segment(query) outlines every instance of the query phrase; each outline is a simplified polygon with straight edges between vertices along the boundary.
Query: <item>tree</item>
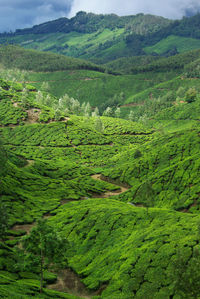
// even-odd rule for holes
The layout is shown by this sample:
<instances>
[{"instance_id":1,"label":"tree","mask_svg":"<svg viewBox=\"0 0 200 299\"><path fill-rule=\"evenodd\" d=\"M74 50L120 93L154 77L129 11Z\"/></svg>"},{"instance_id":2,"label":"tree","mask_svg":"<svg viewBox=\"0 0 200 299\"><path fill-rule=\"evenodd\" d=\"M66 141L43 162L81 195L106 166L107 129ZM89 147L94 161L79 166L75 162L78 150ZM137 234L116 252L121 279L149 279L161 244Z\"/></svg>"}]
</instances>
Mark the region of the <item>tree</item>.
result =
<instances>
[{"instance_id":1,"label":"tree","mask_svg":"<svg viewBox=\"0 0 200 299\"><path fill-rule=\"evenodd\" d=\"M48 221L43 219L38 221L37 226L33 228L30 234L24 237L22 244L26 258L28 257L29 260L37 260L39 265L40 279L40 292L42 292L43 286L43 279L44 269L52 265L61 267L66 265L66 253L69 248L69 244L66 238L62 237L56 230L56 229L50 226L47 222Z\"/></svg>"},{"instance_id":2,"label":"tree","mask_svg":"<svg viewBox=\"0 0 200 299\"><path fill-rule=\"evenodd\" d=\"M41 91L38 91L36 94L36 95L35 99L37 103L42 104L43 104L44 100L43 95Z\"/></svg>"},{"instance_id":3,"label":"tree","mask_svg":"<svg viewBox=\"0 0 200 299\"><path fill-rule=\"evenodd\" d=\"M85 105L84 114L86 117L89 117L91 113L91 107L89 102Z\"/></svg>"},{"instance_id":4,"label":"tree","mask_svg":"<svg viewBox=\"0 0 200 299\"><path fill-rule=\"evenodd\" d=\"M41 90L47 92L51 91L50 90L50 87L48 82L43 82L41 86Z\"/></svg>"},{"instance_id":5,"label":"tree","mask_svg":"<svg viewBox=\"0 0 200 299\"><path fill-rule=\"evenodd\" d=\"M52 99L50 95L48 94L43 100L44 105L48 106L49 107L53 106L52 105Z\"/></svg>"},{"instance_id":6,"label":"tree","mask_svg":"<svg viewBox=\"0 0 200 299\"><path fill-rule=\"evenodd\" d=\"M103 133L104 129L103 123L102 122L100 118L101 117L97 117L95 120L95 130L99 132Z\"/></svg>"},{"instance_id":7,"label":"tree","mask_svg":"<svg viewBox=\"0 0 200 299\"><path fill-rule=\"evenodd\" d=\"M62 114L60 109L56 109L55 112L55 117L54 117L56 121L58 121L62 118Z\"/></svg>"},{"instance_id":8,"label":"tree","mask_svg":"<svg viewBox=\"0 0 200 299\"><path fill-rule=\"evenodd\" d=\"M111 117L113 115L113 111L112 108L108 107L107 107L105 111L103 112L103 116Z\"/></svg>"},{"instance_id":9,"label":"tree","mask_svg":"<svg viewBox=\"0 0 200 299\"><path fill-rule=\"evenodd\" d=\"M134 121L135 117L135 115L133 111L131 110L128 116L128 118L130 121Z\"/></svg>"},{"instance_id":10,"label":"tree","mask_svg":"<svg viewBox=\"0 0 200 299\"><path fill-rule=\"evenodd\" d=\"M80 102L77 100L73 98L71 98L71 104L72 102L71 107L71 112L74 114L79 115L81 111L81 109Z\"/></svg>"},{"instance_id":11,"label":"tree","mask_svg":"<svg viewBox=\"0 0 200 299\"><path fill-rule=\"evenodd\" d=\"M65 94L61 99L60 97L58 104L60 109L63 110L68 109L69 112L72 104L71 99L68 94Z\"/></svg>"},{"instance_id":12,"label":"tree","mask_svg":"<svg viewBox=\"0 0 200 299\"><path fill-rule=\"evenodd\" d=\"M185 92L185 88L182 86L180 86L176 92L176 95L179 97L184 97Z\"/></svg>"},{"instance_id":13,"label":"tree","mask_svg":"<svg viewBox=\"0 0 200 299\"><path fill-rule=\"evenodd\" d=\"M92 113L92 117L98 117L99 115L99 110L97 106L94 111Z\"/></svg>"},{"instance_id":14,"label":"tree","mask_svg":"<svg viewBox=\"0 0 200 299\"><path fill-rule=\"evenodd\" d=\"M185 101L186 99L187 103L191 103L195 101L197 94L197 92L195 88L189 88L185 95Z\"/></svg>"},{"instance_id":15,"label":"tree","mask_svg":"<svg viewBox=\"0 0 200 299\"><path fill-rule=\"evenodd\" d=\"M22 107L26 109L30 108L30 104L28 100L29 92L25 87L22 91L21 100Z\"/></svg>"},{"instance_id":16,"label":"tree","mask_svg":"<svg viewBox=\"0 0 200 299\"><path fill-rule=\"evenodd\" d=\"M148 214L148 208L154 206L155 198L155 193L152 187L152 185L150 181L148 180L146 180L140 187L137 193L137 197L141 198L144 203L145 206L147 211L147 216Z\"/></svg>"},{"instance_id":17,"label":"tree","mask_svg":"<svg viewBox=\"0 0 200 299\"><path fill-rule=\"evenodd\" d=\"M118 107L117 107L114 113L115 113L115 117L118 118L119 118L121 113L121 109Z\"/></svg>"}]
</instances>

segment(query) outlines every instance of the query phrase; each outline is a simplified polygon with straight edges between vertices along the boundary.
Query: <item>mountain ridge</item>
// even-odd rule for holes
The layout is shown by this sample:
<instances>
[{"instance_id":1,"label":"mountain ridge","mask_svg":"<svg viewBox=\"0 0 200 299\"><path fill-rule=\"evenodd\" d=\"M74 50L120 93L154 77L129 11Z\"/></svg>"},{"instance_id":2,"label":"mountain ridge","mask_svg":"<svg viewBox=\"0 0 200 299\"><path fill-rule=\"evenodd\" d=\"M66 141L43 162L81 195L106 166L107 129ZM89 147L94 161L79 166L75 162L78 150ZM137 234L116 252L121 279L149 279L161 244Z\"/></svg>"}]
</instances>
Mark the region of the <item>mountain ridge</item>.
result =
<instances>
[{"instance_id":1,"label":"mountain ridge","mask_svg":"<svg viewBox=\"0 0 200 299\"><path fill-rule=\"evenodd\" d=\"M94 32L103 28L113 29L116 28L122 28L128 25L129 26L136 22L140 22L140 20L144 21L146 20L153 23L157 22L157 26L159 24L167 25L173 21L166 18L160 16L156 16L149 14L145 14L141 13L134 15L123 16L119 16L115 14L101 14L87 13L83 11L79 11L74 17L70 18L64 17L51 21L46 22L38 25L34 25L33 27L21 29L17 29L13 34L21 34L32 33L37 34L61 32L68 33L72 31L88 33ZM156 31L156 28L153 30Z\"/></svg>"}]
</instances>

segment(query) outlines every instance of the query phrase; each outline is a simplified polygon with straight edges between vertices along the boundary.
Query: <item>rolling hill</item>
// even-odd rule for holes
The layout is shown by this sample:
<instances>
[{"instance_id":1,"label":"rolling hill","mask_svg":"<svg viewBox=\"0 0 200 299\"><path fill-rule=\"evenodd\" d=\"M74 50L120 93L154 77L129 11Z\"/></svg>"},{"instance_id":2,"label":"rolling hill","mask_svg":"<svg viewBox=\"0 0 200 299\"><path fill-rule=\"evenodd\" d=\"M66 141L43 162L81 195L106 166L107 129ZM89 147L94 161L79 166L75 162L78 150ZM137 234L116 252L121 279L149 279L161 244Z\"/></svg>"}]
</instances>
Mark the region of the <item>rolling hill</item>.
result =
<instances>
[{"instance_id":1,"label":"rolling hill","mask_svg":"<svg viewBox=\"0 0 200 299\"><path fill-rule=\"evenodd\" d=\"M186 295L190 296L194 289L199 295L197 286L198 275L188 282L189 271L195 271L198 259L194 253L199 250L199 238L198 227L200 219L199 212L200 205L199 198L199 117L200 97L198 93L194 101L167 108L147 120L136 122L115 118L94 116L89 117L67 114L57 119L53 109L37 101L37 91L35 87L1 79L0 99L1 173L1 212L3 206L7 216L7 229L4 233L4 238L0 243L0 295L6 294L7 298L26 298L33 295L39 298L124 298L146 298L147 293L153 298L169 298ZM36 221L44 216L48 226L58 230L62 237L67 238L70 247L63 257L63 270L52 273L46 266L43 293L40 292L39 270L37 264L23 264L18 245L26 233L36 226ZM180 276L187 288L179 287L180 272L175 271L180 259L184 264L186 276ZM58 284L70 268L72 282L67 289ZM26 96L24 100L24 88L26 88Z\"/></svg>"},{"instance_id":2,"label":"rolling hill","mask_svg":"<svg viewBox=\"0 0 200 299\"><path fill-rule=\"evenodd\" d=\"M123 58L102 66L96 65L89 62L56 54L40 52L35 50L26 50L17 46L2 46L0 50L0 61L1 65L0 72L1 76L11 80L15 80L24 83L28 83L45 92L49 92L58 99L53 100L52 105L58 105L58 100L66 95L79 101L80 105L89 102L93 109L98 106L101 115L108 107L112 107L112 116L114 116L116 109L120 107L120 116L124 118L128 118L132 110L134 120L144 116L150 117L165 108L173 106L177 101L184 101L185 95L190 88L195 88L198 92L199 88L198 76L199 76L198 66L200 54L200 50L195 50L165 58L145 56L132 57L128 59Z\"/></svg>"}]
</instances>

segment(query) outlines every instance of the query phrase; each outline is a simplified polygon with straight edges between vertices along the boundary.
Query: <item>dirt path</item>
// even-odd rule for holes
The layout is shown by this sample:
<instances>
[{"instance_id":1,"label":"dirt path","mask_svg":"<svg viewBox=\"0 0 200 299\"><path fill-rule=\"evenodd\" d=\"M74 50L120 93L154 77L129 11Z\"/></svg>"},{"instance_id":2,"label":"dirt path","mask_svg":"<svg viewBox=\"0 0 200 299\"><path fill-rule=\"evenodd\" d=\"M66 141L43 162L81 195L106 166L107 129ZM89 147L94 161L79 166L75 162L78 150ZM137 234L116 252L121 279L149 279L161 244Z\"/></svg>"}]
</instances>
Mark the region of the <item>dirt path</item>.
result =
<instances>
[{"instance_id":1,"label":"dirt path","mask_svg":"<svg viewBox=\"0 0 200 299\"><path fill-rule=\"evenodd\" d=\"M23 167L26 168L33 165L35 161L33 160L26 160L27 164Z\"/></svg>"},{"instance_id":2,"label":"dirt path","mask_svg":"<svg viewBox=\"0 0 200 299\"><path fill-rule=\"evenodd\" d=\"M121 108L126 107L131 107L144 106L144 102L140 102L142 103L133 103L125 104L120 106Z\"/></svg>"},{"instance_id":3,"label":"dirt path","mask_svg":"<svg viewBox=\"0 0 200 299\"><path fill-rule=\"evenodd\" d=\"M59 271L58 277L56 282L53 284L48 285L47 288L62 292L66 292L74 295L79 296L82 298L87 298L89 299L96 294L88 291L88 290L85 286L81 281L79 277L70 269L66 269L64 270Z\"/></svg>"},{"instance_id":4,"label":"dirt path","mask_svg":"<svg viewBox=\"0 0 200 299\"><path fill-rule=\"evenodd\" d=\"M25 231L27 235L28 234L29 234L31 230L35 225L35 222L34 222L30 224L18 224L13 226L12 229L12 230L17 231Z\"/></svg>"},{"instance_id":5,"label":"dirt path","mask_svg":"<svg viewBox=\"0 0 200 299\"><path fill-rule=\"evenodd\" d=\"M26 110L26 111L28 115L27 119L25 120L25 124L30 124L37 123L39 120L39 118L41 111L40 109L33 108Z\"/></svg>"},{"instance_id":6,"label":"dirt path","mask_svg":"<svg viewBox=\"0 0 200 299\"><path fill-rule=\"evenodd\" d=\"M116 186L120 188L119 189L115 191L107 191L101 194L102 195L97 195L97 197L104 198L109 198L109 197L114 195L118 195L125 192L129 190L129 188L124 186L122 186L115 184L112 180L109 182ZM92 175L91 177L96 180L104 181L108 181L110 180L105 178L100 174L94 174L96 175Z\"/></svg>"}]
</instances>

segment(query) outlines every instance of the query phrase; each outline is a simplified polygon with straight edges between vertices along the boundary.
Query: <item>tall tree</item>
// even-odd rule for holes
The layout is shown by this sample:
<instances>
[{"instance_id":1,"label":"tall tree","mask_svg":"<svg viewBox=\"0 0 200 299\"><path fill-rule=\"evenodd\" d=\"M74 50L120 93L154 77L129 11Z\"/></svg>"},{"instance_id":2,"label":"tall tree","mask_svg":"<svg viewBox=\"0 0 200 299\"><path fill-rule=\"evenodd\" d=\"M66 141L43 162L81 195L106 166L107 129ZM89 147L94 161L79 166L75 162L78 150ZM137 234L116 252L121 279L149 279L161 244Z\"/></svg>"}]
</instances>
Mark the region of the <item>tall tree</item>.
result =
<instances>
[{"instance_id":1,"label":"tall tree","mask_svg":"<svg viewBox=\"0 0 200 299\"><path fill-rule=\"evenodd\" d=\"M64 260L66 263L66 253L69 248L69 244L66 238L62 237L55 228L51 227L47 222L48 221L43 219L38 222L37 226L33 228L30 234L24 237L22 244L24 250L24 254L29 256L30 260L37 260L40 266L40 292L42 292L43 287L43 283L44 269L50 266L50 265L62 267Z\"/></svg>"}]
</instances>

